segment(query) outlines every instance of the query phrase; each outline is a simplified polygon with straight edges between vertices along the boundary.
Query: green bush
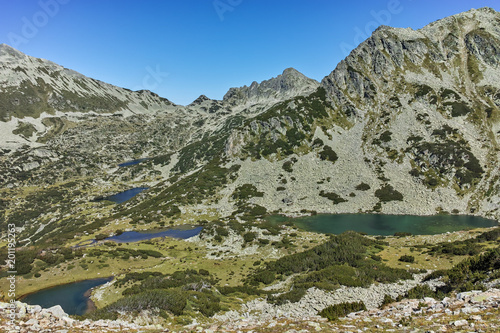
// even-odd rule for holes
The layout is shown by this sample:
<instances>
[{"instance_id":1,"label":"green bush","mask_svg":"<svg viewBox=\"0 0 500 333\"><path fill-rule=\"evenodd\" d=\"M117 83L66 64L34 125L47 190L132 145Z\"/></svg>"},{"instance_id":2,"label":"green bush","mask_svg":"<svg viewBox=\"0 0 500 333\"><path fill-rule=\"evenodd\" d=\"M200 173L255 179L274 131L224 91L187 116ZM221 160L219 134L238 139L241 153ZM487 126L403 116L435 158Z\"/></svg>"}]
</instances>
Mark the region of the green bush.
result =
<instances>
[{"instance_id":1,"label":"green bush","mask_svg":"<svg viewBox=\"0 0 500 333\"><path fill-rule=\"evenodd\" d=\"M101 234L97 234L95 237L96 240L98 241L106 239L108 236L109 235Z\"/></svg>"},{"instance_id":2,"label":"green bush","mask_svg":"<svg viewBox=\"0 0 500 333\"><path fill-rule=\"evenodd\" d=\"M248 286L244 285L246 286L223 286L218 288L219 292L223 295L227 295L235 293L240 293L250 295L259 295L267 293L261 290Z\"/></svg>"},{"instance_id":3,"label":"green bush","mask_svg":"<svg viewBox=\"0 0 500 333\"><path fill-rule=\"evenodd\" d=\"M127 296L105 307L105 311L110 312L129 312L140 311L148 309L161 309L166 310L176 315L182 315L187 303L186 297L181 291L173 290L149 290L136 294Z\"/></svg>"},{"instance_id":4,"label":"green bush","mask_svg":"<svg viewBox=\"0 0 500 333\"><path fill-rule=\"evenodd\" d=\"M385 307L383 306L388 305L397 301L389 295L385 293L384 298L382 302L381 307Z\"/></svg>"},{"instance_id":5,"label":"green bush","mask_svg":"<svg viewBox=\"0 0 500 333\"><path fill-rule=\"evenodd\" d=\"M266 285L272 283L275 279L275 273L270 271L269 271L265 270L267 271L262 271L253 275L252 278L253 281L258 283L260 282L266 284Z\"/></svg>"},{"instance_id":6,"label":"green bush","mask_svg":"<svg viewBox=\"0 0 500 333\"><path fill-rule=\"evenodd\" d=\"M347 202L348 201L337 194L332 192L330 193L326 192L322 190L319 194L321 196L327 198L333 202L333 204L338 204L343 202Z\"/></svg>"},{"instance_id":7,"label":"green bush","mask_svg":"<svg viewBox=\"0 0 500 333\"><path fill-rule=\"evenodd\" d=\"M254 197L263 197L265 193L257 191L257 189L254 185L250 184L244 184L235 189L235 190L232 195L232 198L236 200L245 200Z\"/></svg>"},{"instance_id":8,"label":"green bush","mask_svg":"<svg viewBox=\"0 0 500 333\"><path fill-rule=\"evenodd\" d=\"M207 317L212 317L216 313L221 310L220 303L220 299L214 295L210 293L206 292L191 292L189 300L193 304L195 309L199 311L202 314Z\"/></svg>"},{"instance_id":9,"label":"green bush","mask_svg":"<svg viewBox=\"0 0 500 333\"><path fill-rule=\"evenodd\" d=\"M216 235L219 235L223 237L227 237L229 235L229 231L226 228L222 227L217 227L215 230Z\"/></svg>"},{"instance_id":10,"label":"green bush","mask_svg":"<svg viewBox=\"0 0 500 333\"><path fill-rule=\"evenodd\" d=\"M277 296L273 296L271 294L268 298L268 302L274 304L278 305L282 305L288 302L293 303L299 302L306 293L306 290L301 288L295 288L290 291Z\"/></svg>"},{"instance_id":11,"label":"green bush","mask_svg":"<svg viewBox=\"0 0 500 333\"><path fill-rule=\"evenodd\" d=\"M413 263L415 262L415 260L414 256L406 255L402 255L404 256L401 256L398 260L402 262Z\"/></svg>"},{"instance_id":12,"label":"green bush","mask_svg":"<svg viewBox=\"0 0 500 333\"><path fill-rule=\"evenodd\" d=\"M384 202L395 201L402 201L403 199L403 195L392 187L391 185L387 184L381 188L375 191L375 196L380 199L380 201Z\"/></svg>"},{"instance_id":13,"label":"green bush","mask_svg":"<svg viewBox=\"0 0 500 333\"><path fill-rule=\"evenodd\" d=\"M405 297L411 299L422 299L425 297L429 297L436 298L436 292L431 289L428 285L424 284L422 285L418 285L411 289L406 293Z\"/></svg>"},{"instance_id":14,"label":"green bush","mask_svg":"<svg viewBox=\"0 0 500 333\"><path fill-rule=\"evenodd\" d=\"M354 188L357 190L362 191L366 191L370 189L371 188L370 185L367 184L363 182L361 183Z\"/></svg>"},{"instance_id":15,"label":"green bush","mask_svg":"<svg viewBox=\"0 0 500 333\"><path fill-rule=\"evenodd\" d=\"M386 131L382 133L380 137L380 141L384 142L388 142L392 140L391 139L392 132L391 132L387 130Z\"/></svg>"},{"instance_id":16,"label":"green bush","mask_svg":"<svg viewBox=\"0 0 500 333\"><path fill-rule=\"evenodd\" d=\"M316 138L312 143L312 147L320 147L324 145L323 139L322 141L320 138Z\"/></svg>"},{"instance_id":17,"label":"green bush","mask_svg":"<svg viewBox=\"0 0 500 333\"><path fill-rule=\"evenodd\" d=\"M330 146L325 145L323 148L323 149L319 154L321 160L327 160L333 163L337 161L338 160L338 156L337 155Z\"/></svg>"},{"instance_id":18,"label":"green bush","mask_svg":"<svg viewBox=\"0 0 500 333\"><path fill-rule=\"evenodd\" d=\"M410 236L413 234L409 232L395 232L394 235L396 237L405 237Z\"/></svg>"},{"instance_id":19,"label":"green bush","mask_svg":"<svg viewBox=\"0 0 500 333\"><path fill-rule=\"evenodd\" d=\"M303 139L304 140L306 137L306 135L302 132L298 130L294 127L291 128L286 131L286 136L290 145L293 146L300 146Z\"/></svg>"},{"instance_id":20,"label":"green bush","mask_svg":"<svg viewBox=\"0 0 500 333\"><path fill-rule=\"evenodd\" d=\"M32 265L36 257L36 252L35 250L25 249L27 250L22 249L24 250L19 250L16 252L15 269L17 272L17 274L22 275L30 273L33 267Z\"/></svg>"},{"instance_id":21,"label":"green bush","mask_svg":"<svg viewBox=\"0 0 500 333\"><path fill-rule=\"evenodd\" d=\"M282 166L283 170L287 171L285 172L291 172L289 173L293 172L293 167L292 169L293 163L290 161L286 161Z\"/></svg>"},{"instance_id":22,"label":"green bush","mask_svg":"<svg viewBox=\"0 0 500 333\"><path fill-rule=\"evenodd\" d=\"M254 239L255 241L256 235L254 232L248 232L243 235L243 240L244 238L245 243L249 243L253 241Z\"/></svg>"},{"instance_id":23,"label":"green bush","mask_svg":"<svg viewBox=\"0 0 500 333\"><path fill-rule=\"evenodd\" d=\"M352 312L365 311L367 306L362 302L355 302L349 303L346 302L338 304L329 306L321 311L320 310L319 315L323 317L328 319L329 321L333 321L337 320L341 317L345 317Z\"/></svg>"}]
</instances>

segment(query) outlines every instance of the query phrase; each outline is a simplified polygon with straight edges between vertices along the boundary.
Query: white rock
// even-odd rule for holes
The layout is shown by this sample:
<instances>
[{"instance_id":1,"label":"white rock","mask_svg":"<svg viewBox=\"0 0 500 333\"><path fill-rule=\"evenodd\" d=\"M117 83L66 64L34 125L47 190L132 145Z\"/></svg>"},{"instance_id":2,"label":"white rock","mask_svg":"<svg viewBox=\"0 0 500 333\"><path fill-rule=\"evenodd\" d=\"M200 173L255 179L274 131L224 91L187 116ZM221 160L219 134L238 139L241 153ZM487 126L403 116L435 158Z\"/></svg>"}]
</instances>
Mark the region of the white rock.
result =
<instances>
[{"instance_id":1,"label":"white rock","mask_svg":"<svg viewBox=\"0 0 500 333\"><path fill-rule=\"evenodd\" d=\"M45 310L50 313L55 317L60 318L66 317L69 315L67 314L66 314L60 305L56 305L52 307Z\"/></svg>"},{"instance_id":2,"label":"white rock","mask_svg":"<svg viewBox=\"0 0 500 333\"><path fill-rule=\"evenodd\" d=\"M464 319L460 320L458 320L454 322L453 323L454 326L459 327L468 325L468 321Z\"/></svg>"}]
</instances>

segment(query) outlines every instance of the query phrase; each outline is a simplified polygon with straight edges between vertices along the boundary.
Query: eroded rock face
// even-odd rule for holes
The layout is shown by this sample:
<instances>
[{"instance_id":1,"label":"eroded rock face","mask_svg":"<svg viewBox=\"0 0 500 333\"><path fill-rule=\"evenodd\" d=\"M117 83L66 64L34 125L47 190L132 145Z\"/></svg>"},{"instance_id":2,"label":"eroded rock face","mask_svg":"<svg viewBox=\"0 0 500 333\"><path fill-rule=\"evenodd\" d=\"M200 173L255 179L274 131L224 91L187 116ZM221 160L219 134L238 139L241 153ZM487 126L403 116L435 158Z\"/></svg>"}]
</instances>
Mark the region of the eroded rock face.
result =
<instances>
[{"instance_id":1,"label":"eroded rock face","mask_svg":"<svg viewBox=\"0 0 500 333\"><path fill-rule=\"evenodd\" d=\"M476 92L491 82L498 81L498 71L496 67L499 61L500 39L498 25L498 13L488 8L476 9L434 22L419 30L394 28L383 26L377 29L372 36L357 47L347 58L340 62L336 69L320 83L327 90L338 107L348 102L356 106L359 112L366 111L366 106L376 105L384 102L393 95L400 96L405 94L405 89L399 85L420 84L425 83L438 92L442 88L454 89L468 98L477 99Z\"/></svg>"}]
</instances>

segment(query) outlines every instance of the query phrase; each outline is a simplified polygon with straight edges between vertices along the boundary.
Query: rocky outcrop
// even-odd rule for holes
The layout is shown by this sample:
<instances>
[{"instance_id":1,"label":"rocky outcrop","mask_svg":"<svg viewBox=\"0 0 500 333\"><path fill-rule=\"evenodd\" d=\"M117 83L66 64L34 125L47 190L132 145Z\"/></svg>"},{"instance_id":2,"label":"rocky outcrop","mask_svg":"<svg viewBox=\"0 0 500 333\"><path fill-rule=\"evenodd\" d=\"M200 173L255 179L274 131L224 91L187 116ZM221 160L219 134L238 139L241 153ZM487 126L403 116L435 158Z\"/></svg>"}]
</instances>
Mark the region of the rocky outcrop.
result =
<instances>
[{"instance_id":1,"label":"rocky outcrop","mask_svg":"<svg viewBox=\"0 0 500 333\"><path fill-rule=\"evenodd\" d=\"M243 305L241 310L237 311L230 311L224 314L216 316L217 320L225 321L238 320L242 315L249 316L255 320L269 320L273 318L299 318L316 316L318 312L331 305L347 302L363 302L368 309L372 309L377 308L381 305L385 295L395 298L406 293L410 289L418 285L422 284L422 280L425 274L415 275L414 280L405 280L390 284L372 284L369 288L353 287L347 287L343 286L333 292L328 292L314 288L309 289L299 302L293 303L289 303L279 306L270 304L264 299L257 299L249 302ZM443 283L439 281L430 281L425 283L434 289Z\"/></svg>"},{"instance_id":2,"label":"rocky outcrop","mask_svg":"<svg viewBox=\"0 0 500 333\"><path fill-rule=\"evenodd\" d=\"M15 302L15 309L16 317L11 323L9 315L12 313L12 308L10 303L0 303L0 316L3 320L0 326L0 330L7 332L32 333L33 332L56 332L60 333L75 332L118 332L129 331L134 332L138 330L163 330L156 325L148 326L140 326L133 323L120 320L100 320L96 321L86 320L82 321L76 320L67 315L62 308L58 305L45 309L37 305L30 305L20 302Z\"/></svg>"}]
</instances>

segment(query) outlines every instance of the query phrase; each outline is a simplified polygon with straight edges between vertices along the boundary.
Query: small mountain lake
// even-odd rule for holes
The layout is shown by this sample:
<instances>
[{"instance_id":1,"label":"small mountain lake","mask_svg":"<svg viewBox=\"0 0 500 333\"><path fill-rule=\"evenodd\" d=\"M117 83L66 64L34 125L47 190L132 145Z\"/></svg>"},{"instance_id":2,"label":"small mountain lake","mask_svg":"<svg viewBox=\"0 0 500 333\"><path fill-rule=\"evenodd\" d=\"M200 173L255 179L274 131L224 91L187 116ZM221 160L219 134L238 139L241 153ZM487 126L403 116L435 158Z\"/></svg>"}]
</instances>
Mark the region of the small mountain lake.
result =
<instances>
[{"instance_id":1,"label":"small mountain lake","mask_svg":"<svg viewBox=\"0 0 500 333\"><path fill-rule=\"evenodd\" d=\"M90 300L90 290L95 287L102 285L112 280L112 278L99 278L72 283L53 287L30 294L20 299L23 302L32 305L39 305L43 308L49 308L56 305L60 305L67 314L72 315L82 315L92 309L92 303Z\"/></svg>"},{"instance_id":2,"label":"small mountain lake","mask_svg":"<svg viewBox=\"0 0 500 333\"><path fill-rule=\"evenodd\" d=\"M108 241L113 241L119 243L127 243L148 240L160 237L170 237L180 239L187 239L193 237L197 235L202 231L203 227L199 226L194 227L189 225L172 228L158 230L130 231L126 231L118 235L108 237L103 240ZM78 243L74 246L75 248L87 246L97 243L96 239L88 239Z\"/></svg>"},{"instance_id":3,"label":"small mountain lake","mask_svg":"<svg viewBox=\"0 0 500 333\"><path fill-rule=\"evenodd\" d=\"M122 233L122 234L106 238L105 240L118 242L119 243L132 242L136 242L161 237L171 237L181 239L185 239L193 237L199 234L204 227L196 227L191 229L171 229L160 231L127 231Z\"/></svg>"},{"instance_id":4,"label":"small mountain lake","mask_svg":"<svg viewBox=\"0 0 500 333\"><path fill-rule=\"evenodd\" d=\"M128 161L117 165L120 167L125 167L135 165L145 161L149 159L150 158L143 158L139 159Z\"/></svg>"},{"instance_id":5,"label":"small mountain lake","mask_svg":"<svg viewBox=\"0 0 500 333\"><path fill-rule=\"evenodd\" d=\"M108 200L114 202L118 204L122 203L132 198L140 193L145 190L150 189L147 187L137 187L139 188L135 188L124 191L107 197L100 199L103 200Z\"/></svg>"},{"instance_id":6,"label":"small mountain lake","mask_svg":"<svg viewBox=\"0 0 500 333\"><path fill-rule=\"evenodd\" d=\"M444 215L424 216L402 215L362 214L320 214L316 215L296 218L290 218L283 216L271 216L266 219L273 223L278 223L291 222L299 228L309 231L323 233L339 234L349 230L365 233L369 235L381 235L385 236L392 235L396 232L406 232L416 235L427 235L438 234L463 230L474 228L484 228L497 226L499 225L497 221L474 216L456 215Z\"/></svg>"}]
</instances>

